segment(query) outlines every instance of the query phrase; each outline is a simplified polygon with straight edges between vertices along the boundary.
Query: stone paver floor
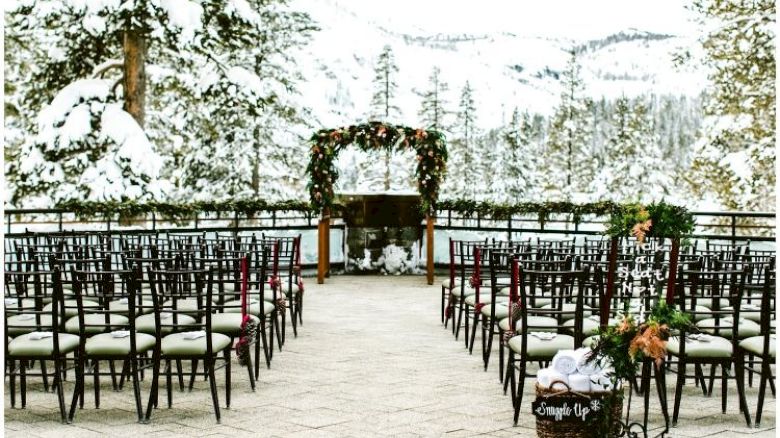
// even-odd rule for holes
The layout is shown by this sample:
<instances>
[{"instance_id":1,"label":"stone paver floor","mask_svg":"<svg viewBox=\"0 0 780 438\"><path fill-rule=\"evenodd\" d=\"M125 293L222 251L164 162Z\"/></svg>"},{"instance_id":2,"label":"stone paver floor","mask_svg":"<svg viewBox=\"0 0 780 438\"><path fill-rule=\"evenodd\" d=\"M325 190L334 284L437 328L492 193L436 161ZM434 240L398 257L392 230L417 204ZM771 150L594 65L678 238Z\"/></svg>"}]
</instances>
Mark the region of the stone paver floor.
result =
<instances>
[{"instance_id":1,"label":"stone paver floor","mask_svg":"<svg viewBox=\"0 0 780 438\"><path fill-rule=\"evenodd\" d=\"M290 332L284 351L275 355L271 370L262 369L256 393L250 391L245 371L234 360L231 409L222 409L222 424L215 423L207 382L199 381L192 393L174 391L174 408L166 409L163 398L149 425L136 424L131 389L112 393L108 379L104 379L100 410L94 409L91 383L88 378L85 410L78 411L74 425L60 425L55 395L43 393L40 383L30 383L27 409L10 409L9 396L5 395L5 437L57 437L130 436L159 437L206 436L363 437L374 436L535 436L535 419L530 413L532 384L527 384L520 424L513 428L510 398L502 394L494 359L488 372L483 371L480 355L469 356L461 341L457 342L439 323L440 286L426 286L423 277L386 277L334 276L323 286L307 280L304 324L295 340ZM705 397L691 384L686 385L679 425L669 436L677 437L775 436L775 401L769 392L760 429L747 429L736 408L736 390L730 390L728 414L721 414L719 396ZM758 392L754 387L748 391L748 402L754 412ZM218 375L221 403L224 407L224 373ZM142 397L148 397L149 381L142 382ZM67 403L73 390L73 382L66 383ZM651 415L651 423L660 424L660 415ZM669 398L674 394L670 382Z\"/></svg>"}]
</instances>

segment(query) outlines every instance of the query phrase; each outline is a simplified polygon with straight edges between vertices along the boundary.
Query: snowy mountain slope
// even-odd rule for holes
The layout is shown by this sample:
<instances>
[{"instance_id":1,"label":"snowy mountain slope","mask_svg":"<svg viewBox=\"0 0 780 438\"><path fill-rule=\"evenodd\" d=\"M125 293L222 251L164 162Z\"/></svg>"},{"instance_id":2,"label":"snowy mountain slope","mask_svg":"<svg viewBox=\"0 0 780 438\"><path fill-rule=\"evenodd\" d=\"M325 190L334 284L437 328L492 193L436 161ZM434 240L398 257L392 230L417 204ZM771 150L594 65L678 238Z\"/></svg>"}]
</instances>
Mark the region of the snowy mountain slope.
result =
<instances>
[{"instance_id":1,"label":"snowy mountain slope","mask_svg":"<svg viewBox=\"0 0 780 438\"><path fill-rule=\"evenodd\" d=\"M454 111L463 85L468 80L475 91L478 125L483 128L496 127L507 121L514 107L548 115L558 101L559 87L558 75L563 69L573 46L583 50L580 59L588 93L595 98L656 93L695 95L700 94L705 78L703 72L678 72L672 62L672 55L681 48L694 43L688 38L630 30L595 41L576 41L503 32L476 35L458 34L429 34L406 27L404 33L366 19L336 0L299 2L298 6L312 15L321 28L299 61L307 80L300 89L308 107L312 107L319 126L332 126L365 120L373 91L374 62L385 44L392 46L399 69L397 105L401 108L403 116L399 123L418 125L419 93L428 86L428 78L434 66L441 68L443 80L449 83L449 108Z\"/></svg>"}]
</instances>

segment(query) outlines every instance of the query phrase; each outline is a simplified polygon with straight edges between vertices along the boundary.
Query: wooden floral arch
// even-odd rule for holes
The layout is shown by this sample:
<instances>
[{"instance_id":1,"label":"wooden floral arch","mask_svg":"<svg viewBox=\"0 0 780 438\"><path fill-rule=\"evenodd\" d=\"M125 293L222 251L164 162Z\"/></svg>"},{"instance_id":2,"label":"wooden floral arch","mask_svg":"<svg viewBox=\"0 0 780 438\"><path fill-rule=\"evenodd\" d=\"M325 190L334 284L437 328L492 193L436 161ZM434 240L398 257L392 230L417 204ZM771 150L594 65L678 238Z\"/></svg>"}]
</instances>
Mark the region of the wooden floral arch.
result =
<instances>
[{"instance_id":1,"label":"wooden floral arch","mask_svg":"<svg viewBox=\"0 0 780 438\"><path fill-rule=\"evenodd\" d=\"M427 237L427 279L429 284L433 284L433 215L441 184L446 172L447 151L444 135L436 130L426 129L415 129L405 126L388 124L376 121L372 121L368 123L333 129L322 129L312 135L309 162L306 171L309 177L307 188L309 192L311 205L320 215L318 231L318 283L322 283L329 270L329 242L330 216L334 198L333 187L338 177L336 162L339 153L348 146L353 145L364 151L394 151L415 150L417 163L415 172L421 197L421 207L426 215Z\"/></svg>"}]
</instances>

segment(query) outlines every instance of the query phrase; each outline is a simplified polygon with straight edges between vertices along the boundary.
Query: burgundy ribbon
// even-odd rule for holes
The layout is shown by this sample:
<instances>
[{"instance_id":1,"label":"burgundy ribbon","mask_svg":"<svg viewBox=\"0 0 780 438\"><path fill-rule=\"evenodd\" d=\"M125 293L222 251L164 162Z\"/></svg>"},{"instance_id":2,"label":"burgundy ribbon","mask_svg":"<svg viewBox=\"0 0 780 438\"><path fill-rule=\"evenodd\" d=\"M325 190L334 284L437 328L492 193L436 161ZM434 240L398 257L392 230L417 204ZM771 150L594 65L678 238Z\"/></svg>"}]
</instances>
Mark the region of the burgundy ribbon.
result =
<instances>
[{"instance_id":1,"label":"burgundy ribbon","mask_svg":"<svg viewBox=\"0 0 780 438\"><path fill-rule=\"evenodd\" d=\"M247 308L248 273L248 262L246 257L242 257L241 262L241 312L242 316L241 329L241 335L236 345L236 351L238 352L247 342L244 333L246 326L250 320Z\"/></svg>"}]
</instances>

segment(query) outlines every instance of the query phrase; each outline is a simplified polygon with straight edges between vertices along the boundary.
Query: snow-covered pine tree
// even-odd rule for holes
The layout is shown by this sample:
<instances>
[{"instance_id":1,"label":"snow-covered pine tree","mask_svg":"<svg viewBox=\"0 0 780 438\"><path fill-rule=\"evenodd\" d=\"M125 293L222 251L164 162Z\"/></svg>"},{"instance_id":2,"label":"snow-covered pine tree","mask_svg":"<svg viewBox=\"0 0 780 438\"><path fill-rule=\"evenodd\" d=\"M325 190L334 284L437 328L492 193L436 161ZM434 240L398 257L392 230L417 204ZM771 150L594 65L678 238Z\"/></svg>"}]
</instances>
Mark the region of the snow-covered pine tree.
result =
<instances>
[{"instance_id":1,"label":"snow-covered pine tree","mask_svg":"<svg viewBox=\"0 0 780 438\"><path fill-rule=\"evenodd\" d=\"M739 1L700 0L694 3L694 9L700 13L706 32L701 41L704 51L704 61L711 71L709 78L711 83L705 98L703 136L697 143L690 181L697 196L712 199L727 209L760 210L774 210L775 202L776 92L775 32L776 22L776 3L771 0Z\"/></svg>"},{"instance_id":2,"label":"snow-covered pine tree","mask_svg":"<svg viewBox=\"0 0 780 438\"><path fill-rule=\"evenodd\" d=\"M302 179L306 156L306 138L310 133L309 110L299 105L297 86L302 77L297 68L297 58L304 55L300 49L307 43L316 28L308 15L291 10L285 1L276 1L274 5L257 6L263 22L262 30L258 31L255 45L235 57L243 69L232 72L236 82L264 97L264 106L240 109L218 103L214 105L196 101L188 104L202 108L201 114L207 114L210 118L201 122L203 126L211 126L200 145L184 156L182 197L194 196L205 199L248 197L252 196L267 199L301 198L304 194ZM218 129L224 125L233 126L232 130Z\"/></svg>"},{"instance_id":3,"label":"snow-covered pine tree","mask_svg":"<svg viewBox=\"0 0 780 438\"><path fill-rule=\"evenodd\" d=\"M478 193L482 193L487 189L481 185L480 169L481 158L478 154L476 142L478 135L476 116L476 108L472 89L470 84L467 80L462 90L451 139L448 143L448 177L445 184L445 193L452 198L461 198L474 199Z\"/></svg>"},{"instance_id":4,"label":"snow-covered pine tree","mask_svg":"<svg viewBox=\"0 0 780 438\"><path fill-rule=\"evenodd\" d=\"M502 140L507 146L500 170L501 179L505 181L506 198L511 202L517 202L535 199L539 191L537 178L539 162L538 134L535 130L530 114L526 111L521 114L519 109L515 106L509 125L504 128Z\"/></svg>"},{"instance_id":5,"label":"snow-covered pine tree","mask_svg":"<svg viewBox=\"0 0 780 438\"><path fill-rule=\"evenodd\" d=\"M549 124L544 155L543 187L545 191L544 196L550 200L581 200L594 177L596 160L591 148L592 123L590 110L592 103L590 99L584 96L584 85L580 76L580 66L577 60L576 52L572 51L566 69L561 77L562 85L561 99Z\"/></svg>"},{"instance_id":6,"label":"snow-covered pine tree","mask_svg":"<svg viewBox=\"0 0 780 438\"><path fill-rule=\"evenodd\" d=\"M391 123L395 123L401 119L401 112L395 101L398 85L396 79L399 69L396 64L392 48L387 44L378 56L375 68L374 87L370 108L369 119ZM367 160L361 163L360 179L366 188L382 187L383 191L388 191L397 186L408 188L411 184L411 176L408 170L412 164L413 154L397 154L404 157L394 156L390 151L382 152L383 158L383 164L381 172L377 171L377 163L372 160ZM400 184L393 183L401 180Z\"/></svg>"},{"instance_id":7,"label":"snow-covered pine tree","mask_svg":"<svg viewBox=\"0 0 780 438\"><path fill-rule=\"evenodd\" d=\"M419 118L422 126L440 131L446 134L449 130L448 118L450 113L447 107L448 103L446 98L446 94L449 90L448 84L441 79L441 73L439 67L434 67L429 80L430 81L429 88L420 94L422 98L421 107L419 113Z\"/></svg>"},{"instance_id":8,"label":"snow-covered pine tree","mask_svg":"<svg viewBox=\"0 0 780 438\"><path fill-rule=\"evenodd\" d=\"M611 133L606 143L605 164L590 187L595 199L610 199L621 202L638 201L648 202L668 197L672 183L670 176L671 163L665 160L653 124L653 120L643 99L639 98L633 102L623 95L615 101Z\"/></svg>"},{"instance_id":9,"label":"snow-covered pine tree","mask_svg":"<svg viewBox=\"0 0 780 438\"><path fill-rule=\"evenodd\" d=\"M51 102L38 116L38 135L22 147L19 161L8 168L17 186L15 197L28 204L31 196L40 195L53 200L75 197L90 199L117 199L159 195L162 189L157 178L161 165L180 166L185 153L195 151L217 134L225 137L243 130L246 126L221 123L231 118L201 111L211 109L238 114L245 118L255 114L275 96L263 87L255 87L259 80L245 59L248 49L256 47L258 34L262 34L264 14L279 7L284 1L236 0L179 1L175 3L163 0L118 3L68 1L22 1L6 16L7 30L36 43L28 52L32 66L33 86L24 91L28 114L36 114L44 103ZM172 158L160 156L161 145L169 142Z\"/></svg>"}]
</instances>

